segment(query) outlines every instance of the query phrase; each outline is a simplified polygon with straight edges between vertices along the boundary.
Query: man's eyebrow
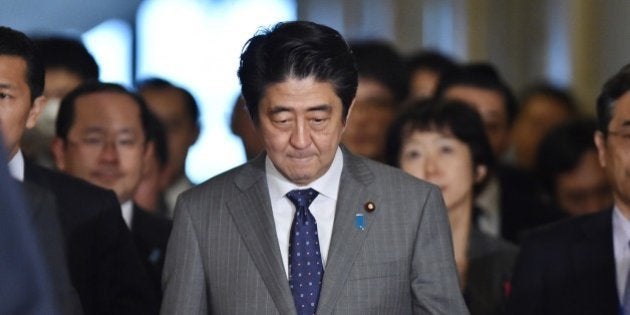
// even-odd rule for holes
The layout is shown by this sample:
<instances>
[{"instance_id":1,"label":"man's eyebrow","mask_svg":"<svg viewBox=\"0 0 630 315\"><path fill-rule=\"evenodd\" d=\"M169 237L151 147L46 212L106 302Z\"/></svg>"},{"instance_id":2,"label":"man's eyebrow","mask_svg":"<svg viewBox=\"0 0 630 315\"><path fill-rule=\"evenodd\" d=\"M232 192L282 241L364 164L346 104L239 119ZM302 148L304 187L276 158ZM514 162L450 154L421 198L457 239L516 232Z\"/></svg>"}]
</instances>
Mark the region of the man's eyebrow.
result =
<instances>
[{"instance_id":1,"label":"man's eyebrow","mask_svg":"<svg viewBox=\"0 0 630 315\"><path fill-rule=\"evenodd\" d=\"M290 108L281 105L278 105L274 106L269 109L269 113L272 115L282 112L286 112L290 111Z\"/></svg>"},{"instance_id":2,"label":"man's eyebrow","mask_svg":"<svg viewBox=\"0 0 630 315\"><path fill-rule=\"evenodd\" d=\"M331 112L332 110L332 106L327 104L321 104L323 105L318 105L307 109L308 112L316 111L320 111Z\"/></svg>"},{"instance_id":3,"label":"man's eyebrow","mask_svg":"<svg viewBox=\"0 0 630 315\"><path fill-rule=\"evenodd\" d=\"M11 84L7 83L0 83L0 88L5 89L10 89L14 87Z\"/></svg>"}]
</instances>

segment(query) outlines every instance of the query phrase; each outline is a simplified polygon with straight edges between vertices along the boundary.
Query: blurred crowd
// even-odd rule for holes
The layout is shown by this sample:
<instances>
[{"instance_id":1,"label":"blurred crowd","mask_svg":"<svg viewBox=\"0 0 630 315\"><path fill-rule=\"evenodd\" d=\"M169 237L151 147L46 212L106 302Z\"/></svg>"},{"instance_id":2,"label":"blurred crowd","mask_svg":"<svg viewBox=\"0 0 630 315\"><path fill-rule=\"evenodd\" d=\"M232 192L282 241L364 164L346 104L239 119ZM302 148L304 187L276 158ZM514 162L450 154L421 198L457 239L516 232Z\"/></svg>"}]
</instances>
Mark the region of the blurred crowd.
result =
<instances>
[{"instance_id":1,"label":"blurred crowd","mask_svg":"<svg viewBox=\"0 0 630 315\"><path fill-rule=\"evenodd\" d=\"M447 209L461 290L471 314L546 313L545 299L554 299L555 286L588 285L567 276L549 287L542 284L555 269L537 270L559 255L560 247L572 247L564 234L544 233L554 227L572 229L565 222L613 211L614 195L628 196L628 187L615 182L615 173L624 173L608 160L611 148L596 140L597 131L617 135L583 110L596 104L578 104L569 88L542 81L532 82L525 90L515 92L492 62L463 62L438 51L422 50L403 56L390 42L372 40L349 42L358 64L359 84L341 142L351 152L390 165L440 187ZM49 269L50 308L62 314L153 314L159 312L162 269L177 196L194 185L184 173L187 153L203 128L196 99L186 88L169 82L169 78L141 78L133 88L99 81L99 65L78 39L54 36L30 39L18 31L0 27L0 102L16 101L12 109L0 104L0 119L8 171L15 180L3 179L3 193L10 187L18 187L32 213L27 219L41 242L43 264ZM264 147L241 97L236 98L229 126L242 140L248 160L262 153ZM630 264L624 260L624 270L615 267L616 250L608 266L614 279L624 278ZM618 288L611 297L622 302L624 288ZM608 313L598 305L587 304L603 314ZM545 292L534 292L536 288L547 288Z\"/></svg>"}]
</instances>

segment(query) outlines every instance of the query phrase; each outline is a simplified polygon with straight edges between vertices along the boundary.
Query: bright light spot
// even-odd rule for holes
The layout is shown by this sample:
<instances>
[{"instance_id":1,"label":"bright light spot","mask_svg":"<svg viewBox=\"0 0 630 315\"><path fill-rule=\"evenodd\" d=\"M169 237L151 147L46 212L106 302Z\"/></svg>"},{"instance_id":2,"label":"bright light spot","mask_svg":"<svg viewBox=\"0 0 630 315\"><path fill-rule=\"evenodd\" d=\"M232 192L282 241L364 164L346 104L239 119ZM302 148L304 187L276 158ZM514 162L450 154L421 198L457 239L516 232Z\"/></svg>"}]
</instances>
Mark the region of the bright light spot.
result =
<instances>
[{"instance_id":1,"label":"bright light spot","mask_svg":"<svg viewBox=\"0 0 630 315\"><path fill-rule=\"evenodd\" d=\"M104 82L115 82L130 87L132 86L132 47L133 41L131 28L126 22L114 19L102 23L82 35L82 39L86 47L96 60L100 70L100 80Z\"/></svg>"},{"instance_id":2,"label":"bright light spot","mask_svg":"<svg viewBox=\"0 0 630 315\"><path fill-rule=\"evenodd\" d=\"M296 19L296 10L294 2L289 0L246 0L228 1L164 0L150 0L144 2L140 7L137 20L138 44L137 78L160 77L186 88L195 96L201 108L202 131L197 143L190 149L187 161L186 173L193 182L197 183L245 162L245 154L240 140L230 132L229 119L233 105L240 92L240 87L236 73L238 68L239 58L243 45L259 28L270 26L280 21L292 20Z\"/></svg>"}]
</instances>

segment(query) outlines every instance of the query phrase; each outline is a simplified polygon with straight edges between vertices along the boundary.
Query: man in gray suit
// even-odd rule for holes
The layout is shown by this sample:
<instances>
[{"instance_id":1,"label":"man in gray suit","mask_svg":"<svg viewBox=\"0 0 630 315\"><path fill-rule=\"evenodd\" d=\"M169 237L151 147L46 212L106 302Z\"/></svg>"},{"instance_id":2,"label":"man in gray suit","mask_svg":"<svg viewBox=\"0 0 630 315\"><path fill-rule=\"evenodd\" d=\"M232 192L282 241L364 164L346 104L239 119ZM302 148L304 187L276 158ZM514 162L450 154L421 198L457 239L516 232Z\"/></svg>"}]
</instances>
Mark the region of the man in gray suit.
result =
<instances>
[{"instance_id":1,"label":"man in gray suit","mask_svg":"<svg viewBox=\"0 0 630 315\"><path fill-rule=\"evenodd\" d=\"M175 212L174 226L168 246L163 276L164 297L161 314L372 314L468 314L458 284L446 211L438 188L387 166L354 155L339 145L357 86L357 71L352 53L339 33L328 27L309 22L289 22L280 24L251 38L241 56L239 75L248 109L263 140L266 152L249 162L216 177L180 195Z\"/></svg>"}]
</instances>

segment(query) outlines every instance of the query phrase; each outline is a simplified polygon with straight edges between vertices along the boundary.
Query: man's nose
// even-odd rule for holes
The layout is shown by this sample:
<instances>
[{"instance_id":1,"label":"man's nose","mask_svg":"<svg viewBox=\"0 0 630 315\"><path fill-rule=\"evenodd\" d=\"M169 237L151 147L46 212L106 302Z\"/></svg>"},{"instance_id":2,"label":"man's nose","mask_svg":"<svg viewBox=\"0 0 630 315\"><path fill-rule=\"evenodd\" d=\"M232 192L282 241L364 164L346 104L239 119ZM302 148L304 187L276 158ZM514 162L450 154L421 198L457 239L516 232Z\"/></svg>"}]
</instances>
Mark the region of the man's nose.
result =
<instances>
[{"instance_id":1,"label":"man's nose","mask_svg":"<svg viewBox=\"0 0 630 315\"><path fill-rule=\"evenodd\" d=\"M311 143L311 138L310 129L306 121L302 120L298 120L293 129L290 140L291 145L296 148L301 149L308 147Z\"/></svg>"}]
</instances>

